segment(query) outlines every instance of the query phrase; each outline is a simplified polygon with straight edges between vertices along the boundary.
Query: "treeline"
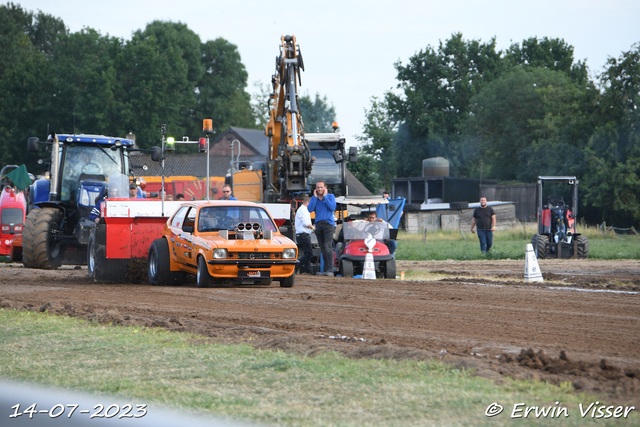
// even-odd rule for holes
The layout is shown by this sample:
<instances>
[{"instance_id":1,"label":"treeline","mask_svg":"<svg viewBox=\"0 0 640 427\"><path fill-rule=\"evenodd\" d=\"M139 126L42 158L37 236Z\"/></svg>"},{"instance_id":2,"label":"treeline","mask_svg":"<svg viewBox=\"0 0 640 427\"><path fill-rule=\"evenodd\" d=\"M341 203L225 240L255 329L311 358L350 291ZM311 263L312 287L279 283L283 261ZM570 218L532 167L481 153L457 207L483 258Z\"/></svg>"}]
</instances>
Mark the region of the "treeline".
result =
<instances>
[{"instance_id":1,"label":"treeline","mask_svg":"<svg viewBox=\"0 0 640 427\"><path fill-rule=\"evenodd\" d=\"M46 137L47 132L104 134L122 136L130 132L135 134L138 145L146 149L160 142L160 124L165 123L173 136L181 138L184 134L194 138L202 135L202 118L212 118L216 135L231 125L248 128L257 128L258 113L252 110L250 97L246 90L248 75L236 46L222 38L204 42L184 24L156 21L135 32L129 40L103 35L89 27L71 34L62 20L39 11L34 13L12 3L0 6L0 143L0 161L1 165L26 163L30 170L35 169L35 159L26 152L26 141L29 136Z\"/></svg>"},{"instance_id":2,"label":"treeline","mask_svg":"<svg viewBox=\"0 0 640 427\"><path fill-rule=\"evenodd\" d=\"M407 64L396 62L398 86L380 99L374 98L367 112L359 164L349 166L359 178L373 190L390 186L391 178L421 176L422 159L441 156L451 161L451 176L480 178L498 180L502 183L534 183L538 175L576 175L581 182L580 216L592 224L603 220L621 226L640 224L640 59L640 45L636 44L618 58L609 58L601 74L591 79L585 62L574 60L573 47L560 39L530 38L503 51L496 50L496 41L464 40L461 34L455 34L437 47L428 46L411 57Z\"/></svg>"}]
</instances>

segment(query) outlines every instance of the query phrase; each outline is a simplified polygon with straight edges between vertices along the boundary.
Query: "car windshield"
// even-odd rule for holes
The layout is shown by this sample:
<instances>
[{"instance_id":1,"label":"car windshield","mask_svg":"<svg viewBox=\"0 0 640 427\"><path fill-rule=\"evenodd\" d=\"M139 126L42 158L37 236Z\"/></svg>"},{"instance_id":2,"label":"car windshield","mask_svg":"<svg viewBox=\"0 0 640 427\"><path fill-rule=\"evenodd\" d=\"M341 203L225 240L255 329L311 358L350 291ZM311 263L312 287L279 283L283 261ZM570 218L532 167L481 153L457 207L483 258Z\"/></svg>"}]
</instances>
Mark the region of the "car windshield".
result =
<instances>
[{"instance_id":1,"label":"car windshield","mask_svg":"<svg viewBox=\"0 0 640 427\"><path fill-rule=\"evenodd\" d=\"M207 206L201 208L198 219L198 226L197 228L199 232L207 232L223 230L233 231L235 226L239 223L259 223L263 230L267 230L276 231L277 229L273 221L264 208L260 206Z\"/></svg>"},{"instance_id":2,"label":"car windshield","mask_svg":"<svg viewBox=\"0 0 640 427\"><path fill-rule=\"evenodd\" d=\"M377 240L384 240L389 239L389 231L387 223L379 222L345 222L343 226L344 238L346 240L364 240L369 234Z\"/></svg>"}]
</instances>

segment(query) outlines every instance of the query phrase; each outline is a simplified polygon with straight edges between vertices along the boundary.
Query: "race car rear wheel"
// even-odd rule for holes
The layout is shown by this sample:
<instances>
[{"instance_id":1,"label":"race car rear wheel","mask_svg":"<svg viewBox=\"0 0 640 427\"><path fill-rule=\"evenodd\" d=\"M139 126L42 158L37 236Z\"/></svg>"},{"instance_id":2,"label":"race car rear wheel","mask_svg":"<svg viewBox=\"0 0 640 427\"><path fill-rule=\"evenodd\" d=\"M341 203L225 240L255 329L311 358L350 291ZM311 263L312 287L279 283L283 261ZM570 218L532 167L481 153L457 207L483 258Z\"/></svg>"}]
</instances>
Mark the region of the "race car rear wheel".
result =
<instances>
[{"instance_id":1,"label":"race car rear wheel","mask_svg":"<svg viewBox=\"0 0 640 427\"><path fill-rule=\"evenodd\" d=\"M280 279L280 287L290 288L294 286L295 278L295 271L292 275L286 278Z\"/></svg>"},{"instance_id":2,"label":"race car rear wheel","mask_svg":"<svg viewBox=\"0 0 640 427\"><path fill-rule=\"evenodd\" d=\"M205 259L201 256L199 256L197 264L197 287L201 288L211 287L211 277L208 270Z\"/></svg>"},{"instance_id":3,"label":"race car rear wheel","mask_svg":"<svg viewBox=\"0 0 640 427\"><path fill-rule=\"evenodd\" d=\"M184 281L186 273L181 271L170 271L170 255L167 241L163 237L153 241L150 247L148 255L147 266L148 277L151 284L155 286L164 286L181 285Z\"/></svg>"}]
</instances>

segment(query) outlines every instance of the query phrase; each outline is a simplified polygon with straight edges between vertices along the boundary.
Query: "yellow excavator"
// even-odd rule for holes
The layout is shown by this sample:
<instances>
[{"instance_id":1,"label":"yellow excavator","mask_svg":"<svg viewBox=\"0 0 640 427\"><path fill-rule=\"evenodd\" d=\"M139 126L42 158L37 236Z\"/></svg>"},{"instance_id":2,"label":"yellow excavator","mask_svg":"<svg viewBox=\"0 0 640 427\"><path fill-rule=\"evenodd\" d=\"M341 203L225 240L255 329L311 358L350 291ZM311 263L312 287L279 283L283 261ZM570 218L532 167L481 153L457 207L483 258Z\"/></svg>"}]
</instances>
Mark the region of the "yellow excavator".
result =
<instances>
[{"instance_id":1,"label":"yellow excavator","mask_svg":"<svg viewBox=\"0 0 640 427\"><path fill-rule=\"evenodd\" d=\"M264 199L268 202L291 200L294 194L307 190L307 178L311 172L315 159L312 155L304 135L304 127L300 113L298 101L298 87L301 83L301 71L304 71L304 64L300 49L296 42L295 36L286 35L281 37L280 53L276 58L276 68L272 80L273 91L270 95L270 117L264 133L269 137L269 158L267 164L267 180Z\"/></svg>"}]
</instances>

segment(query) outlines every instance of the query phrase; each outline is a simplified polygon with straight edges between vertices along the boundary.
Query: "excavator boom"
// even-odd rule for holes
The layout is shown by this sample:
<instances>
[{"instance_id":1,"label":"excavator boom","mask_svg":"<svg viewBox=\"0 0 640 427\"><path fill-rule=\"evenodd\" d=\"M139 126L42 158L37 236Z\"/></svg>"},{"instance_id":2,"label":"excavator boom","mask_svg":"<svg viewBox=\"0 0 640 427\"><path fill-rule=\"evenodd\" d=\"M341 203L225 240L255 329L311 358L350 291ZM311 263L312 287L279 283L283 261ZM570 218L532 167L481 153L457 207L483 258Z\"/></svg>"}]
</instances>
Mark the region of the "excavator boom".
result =
<instances>
[{"instance_id":1,"label":"excavator boom","mask_svg":"<svg viewBox=\"0 0 640 427\"><path fill-rule=\"evenodd\" d=\"M272 79L273 91L270 96L270 117L264 133L269 137L269 157L267 176L267 193L273 196L267 198L271 201L290 198L293 193L298 193L306 190L306 181L311 171L314 161L304 137L304 127L300 113L298 101L298 87L301 83L300 73L305 69L300 49L296 42L295 36L281 36L280 54L276 59L276 69Z\"/></svg>"}]
</instances>

